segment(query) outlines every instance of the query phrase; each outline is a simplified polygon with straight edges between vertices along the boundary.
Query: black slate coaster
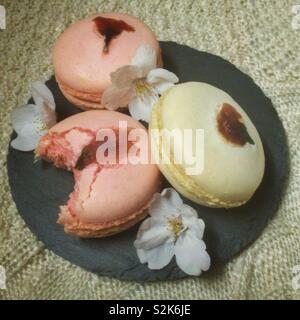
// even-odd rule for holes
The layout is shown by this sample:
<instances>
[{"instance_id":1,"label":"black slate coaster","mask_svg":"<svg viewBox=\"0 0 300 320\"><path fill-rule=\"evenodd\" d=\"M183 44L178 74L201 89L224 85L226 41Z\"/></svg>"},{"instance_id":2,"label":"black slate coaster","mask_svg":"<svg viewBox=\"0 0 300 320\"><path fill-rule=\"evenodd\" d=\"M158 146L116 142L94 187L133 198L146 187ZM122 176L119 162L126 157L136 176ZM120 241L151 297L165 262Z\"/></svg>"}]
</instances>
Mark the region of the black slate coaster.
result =
<instances>
[{"instance_id":1,"label":"black slate coaster","mask_svg":"<svg viewBox=\"0 0 300 320\"><path fill-rule=\"evenodd\" d=\"M195 204L185 198L184 201L194 207L206 224L204 239L212 259L213 266L224 264L231 258L245 248L258 237L279 206L288 173L289 163L287 142L283 126L271 102L251 78L240 71L233 65L219 57L171 42L161 42L165 68L171 70L179 76L181 82L192 81L200 81L209 83L229 93L244 109L255 125L263 142L266 159L266 169L263 182L251 200L246 204L240 207L232 209L212 209ZM66 235L63 231L63 227L56 223L59 205L65 204L73 188L73 178L71 173L57 169L50 165L40 161L35 163L33 153L18 152L10 147L7 160L8 172L12 195L20 214L34 234L50 249L60 256L79 266L103 276L109 276L122 279L142 281L155 280L177 279L186 276L177 267L173 259L171 263L161 271L150 271L147 266L139 263L133 243L138 229L138 225L118 235L101 239L82 239ZM60 119L80 111L65 99L59 90L53 77L46 83L54 95Z\"/></svg>"}]
</instances>

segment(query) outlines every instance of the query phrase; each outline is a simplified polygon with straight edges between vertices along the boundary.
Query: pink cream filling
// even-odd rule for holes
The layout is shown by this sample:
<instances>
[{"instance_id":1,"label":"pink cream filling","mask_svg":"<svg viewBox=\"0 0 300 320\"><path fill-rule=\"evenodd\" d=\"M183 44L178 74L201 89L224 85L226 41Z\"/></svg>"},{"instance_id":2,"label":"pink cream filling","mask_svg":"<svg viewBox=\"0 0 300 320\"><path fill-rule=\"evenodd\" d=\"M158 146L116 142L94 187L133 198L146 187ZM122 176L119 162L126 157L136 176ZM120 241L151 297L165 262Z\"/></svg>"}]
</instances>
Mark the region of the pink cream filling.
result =
<instances>
[{"instance_id":1,"label":"pink cream filling","mask_svg":"<svg viewBox=\"0 0 300 320\"><path fill-rule=\"evenodd\" d=\"M60 89L76 99L78 99L86 101L86 102L99 103L101 102L102 93L99 91L100 92L96 94L92 93L88 93L76 91L73 89L64 84L60 81L57 79ZM108 82L107 87L109 84Z\"/></svg>"},{"instance_id":2,"label":"pink cream filling","mask_svg":"<svg viewBox=\"0 0 300 320\"><path fill-rule=\"evenodd\" d=\"M54 163L54 165L61 168L65 168L71 171L73 167L74 168L83 148L93 141L95 139L95 135L92 131L79 128L73 128L67 131L59 133L51 132L47 135L42 138L39 144L37 152L41 157Z\"/></svg>"}]
</instances>

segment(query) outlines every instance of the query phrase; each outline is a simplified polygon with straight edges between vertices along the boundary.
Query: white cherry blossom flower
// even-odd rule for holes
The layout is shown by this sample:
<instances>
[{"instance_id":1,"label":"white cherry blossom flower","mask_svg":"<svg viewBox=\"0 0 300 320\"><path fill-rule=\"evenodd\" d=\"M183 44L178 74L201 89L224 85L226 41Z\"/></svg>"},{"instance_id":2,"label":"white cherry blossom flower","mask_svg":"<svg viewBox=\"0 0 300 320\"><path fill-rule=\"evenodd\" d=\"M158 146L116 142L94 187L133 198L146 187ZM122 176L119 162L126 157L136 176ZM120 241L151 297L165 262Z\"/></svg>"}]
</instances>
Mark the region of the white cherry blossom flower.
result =
<instances>
[{"instance_id":1,"label":"white cherry blossom flower","mask_svg":"<svg viewBox=\"0 0 300 320\"><path fill-rule=\"evenodd\" d=\"M152 107L162 93L179 81L178 77L173 73L163 68L157 68L156 53L154 49L148 45L141 45L137 50L135 55L132 60L131 65L124 66L111 73L111 80L112 84L105 90L102 96L102 103L105 108L112 110L128 106L130 114L137 120L143 120L149 122Z\"/></svg>"},{"instance_id":2,"label":"white cherry blossom flower","mask_svg":"<svg viewBox=\"0 0 300 320\"><path fill-rule=\"evenodd\" d=\"M205 226L203 220L199 219L195 210L184 203L176 191L172 188L168 188L163 190L161 194L157 193L149 209L150 217L145 220L141 225L134 243L141 263L148 263L149 269L161 269L168 265L174 255L178 266L181 270L190 275L196 276L209 269L211 261L206 249L206 245L202 239Z\"/></svg>"},{"instance_id":3,"label":"white cherry blossom flower","mask_svg":"<svg viewBox=\"0 0 300 320\"><path fill-rule=\"evenodd\" d=\"M22 151L31 151L35 149L40 139L56 122L55 103L54 98L50 90L44 83L38 81L33 83L31 88L34 104L28 104L17 108L12 111L11 117L12 125L18 136L11 142L11 146L15 149Z\"/></svg>"}]
</instances>

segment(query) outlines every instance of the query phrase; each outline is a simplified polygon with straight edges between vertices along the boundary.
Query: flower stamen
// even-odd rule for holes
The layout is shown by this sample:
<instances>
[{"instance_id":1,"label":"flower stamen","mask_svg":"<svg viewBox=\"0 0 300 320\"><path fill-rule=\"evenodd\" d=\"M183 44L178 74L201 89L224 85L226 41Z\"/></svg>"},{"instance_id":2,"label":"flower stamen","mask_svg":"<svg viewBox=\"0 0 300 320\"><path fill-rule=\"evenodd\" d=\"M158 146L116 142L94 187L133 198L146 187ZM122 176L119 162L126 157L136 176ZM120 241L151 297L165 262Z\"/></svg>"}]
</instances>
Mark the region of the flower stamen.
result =
<instances>
[{"instance_id":1,"label":"flower stamen","mask_svg":"<svg viewBox=\"0 0 300 320\"><path fill-rule=\"evenodd\" d=\"M142 99L142 100L146 97L155 95L155 93L153 90L152 86L148 83L146 82L144 78L139 78L134 81L135 91L136 96Z\"/></svg>"},{"instance_id":2,"label":"flower stamen","mask_svg":"<svg viewBox=\"0 0 300 320\"><path fill-rule=\"evenodd\" d=\"M47 128L46 124L42 122L40 118L36 117L33 121L36 125L36 127L37 133L41 133L46 130L47 130Z\"/></svg>"},{"instance_id":3,"label":"flower stamen","mask_svg":"<svg viewBox=\"0 0 300 320\"><path fill-rule=\"evenodd\" d=\"M167 219L167 227L171 232L175 240L177 240L181 234L182 232L186 230L186 228L184 225L180 216L174 216L172 217Z\"/></svg>"}]
</instances>

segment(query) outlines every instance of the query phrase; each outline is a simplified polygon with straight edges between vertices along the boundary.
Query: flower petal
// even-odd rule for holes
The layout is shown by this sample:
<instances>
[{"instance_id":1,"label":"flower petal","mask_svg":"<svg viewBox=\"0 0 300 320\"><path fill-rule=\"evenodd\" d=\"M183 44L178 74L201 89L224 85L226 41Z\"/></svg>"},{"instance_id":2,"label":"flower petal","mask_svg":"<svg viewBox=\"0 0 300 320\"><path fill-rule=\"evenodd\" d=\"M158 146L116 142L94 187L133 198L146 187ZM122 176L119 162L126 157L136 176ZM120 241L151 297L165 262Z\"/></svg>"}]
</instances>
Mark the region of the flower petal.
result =
<instances>
[{"instance_id":1,"label":"flower petal","mask_svg":"<svg viewBox=\"0 0 300 320\"><path fill-rule=\"evenodd\" d=\"M203 220L193 217L189 217L182 215L182 221L185 227L186 227L200 240L202 240L205 228L205 224Z\"/></svg>"},{"instance_id":2,"label":"flower petal","mask_svg":"<svg viewBox=\"0 0 300 320\"><path fill-rule=\"evenodd\" d=\"M11 146L16 149L22 151L30 151L35 149L41 136L43 136L47 131L40 117L40 112L39 108L35 105L27 105L13 110L11 117L14 130L18 133L18 137L12 141Z\"/></svg>"},{"instance_id":3,"label":"flower petal","mask_svg":"<svg viewBox=\"0 0 300 320\"><path fill-rule=\"evenodd\" d=\"M134 88L130 86L126 87L120 88L114 85L110 85L104 92L102 96L101 102L104 107L109 110L116 110L119 108L126 107L130 101L134 98Z\"/></svg>"},{"instance_id":4,"label":"flower petal","mask_svg":"<svg viewBox=\"0 0 300 320\"><path fill-rule=\"evenodd\" d=\"M149 229L151 228L151 219L150 217L146 219L141 223L141 224L138 231L137 235L137 239L140 239L143 233L144 232Z\"/></svg>"},{"instance_id":5,"label":"flower petal","mask_svg":"<svg viewBox=\"0 0 300 320\"><path fill-rule=\"evenodd\" d=\"M161 195L167 199L171 204L173 207L179 209L177 210L181 210L181 208L183 205L183 201L179 195L176 191L175 189L171 188L165 188L161 193Z\"/></svg>"},{"instance_id":6,"label":"flower petal","mask_svg":"<svg viewBox=\"0 0 300 320\"><path fill-rule=\"evenodd\" d=\"M137 254L139 259L142 264L146 263L147 261L147 259L146 250L142 249L135 249L137 250Z\"/></svg>"},{"instance_id":7,"label":"flower petal","mask_svg":"<svg viewBox=\"0 0 300 320\"><path fill-rule=\"evenodd\" d=\"M174 83L168 82L163 82L159 84L154 85L153 84L154 88L159 95L162 95L165 91L174 86Z\"/></svg>"},{"instance_id":8,"label":"flower petal","mask_svg":"<svg viewBox=\"0 0 300 320\"><path fill-rule=\"evenodd\" d=\"M48 130L56 124L56 112L51 109L47 104L45 104L41 107L40 112L40 116L43 123L46 127Z\"/></svg>"},{"instance_id":9,"label":"flower petal","mask_svg":"<svg viewBox=\"0 0 300 320\"><path fill-rule=\"evenodd\" d=\"M166 188L160 193L155 194L153 198L153 200L150 206L148 211L152 218L161 217L161 219L163 219L176 215L181 215L181 207L183 206L183 202L178 193L172 188Z\"/></svg>"},{"instance_id":10,"label":"flower petal","mask_svg":"<svg viewBox=\"0 0 300 320\"><path fill-rule=\"evenodd\" d=\"M142 120L148 122L149 122L152 109L153 106L158 99L158 95L155 94L155 93L151 93L153 94L147 95L145 94L142 98L138 97L129 102L128 107L129 105L129 111L132 117L136 119L137 120Z\"/></svg>"},{"instance_id":11,"label":"flower petal","mask_svg":"<svg viewBox=\"0 0 300 320\"><path fill-rule=\"evenodd\" d=\"M181 235L178 239L175 244L175 252L176 260L177 264L181 270L190 275L196 276L200 275L202 271L207 271L209 268L211 263L210 256L208 255L204 241L200 240L196 237L188 230Z\"/></svg>"},{"instance_id":12,"label":"flower petal","mask_svg":"<svg viewBox=\"0 0 300 320\"><path fill-rule=\"evenodd\" d=\"M144 252L146 260L148 263L148 268L154 270L158 270L163 268L170 263L171 260L174 255L174 243L170 238L169 240L160 245L149 250L145 250Z\"/></svg>"},{"instance_id":13,"label":"flower petal","mask_svg":"<svg viewBox=\"0 0 300 320\"><path fill-rule=\"evenodd\" d=\"M18 135L11 143L11 145L14 149L22 151L31 151L35 149L36 148L41 137L41 136L46 133L44 131L43 134L39 134L35 129L34 125L26 125L21 131Z\"/></svg>"},{"instance_id":14,"label":"flower petal","mask_svg":"<svg viewBox=\"0 0 300 320\"><path fill-rule=\"evenodd\" d=\"M134 246L138 249L144 249L146 250L151 249L159 245L160 245L168 239L170 235L168 230L164 224L158 223L153 224L151 220L151 218L147 218L141 225L137 235L137 239L134 242Z\"/></svg>"},{"instance_id":15,"label":"flower petal","mask_svg":"<svg viewBox=\"0 0 300 320\"><path fill-rule=\"evenodd\" d=\"M186 204L183 204L181 209L182 215L183 217L192 218L198 218L198 214L196 210L192 207Z\"/></svg>"},{"instance_id":16,"label":"flower petal","mask_svg":"<svg viewBox=\"0 0 300 320\"><path fill-rule=\"evenodd\" d=\"M165 69L162 68L159 68L151 70L147 76L146 81L152 86L153 86L156 91L160 95L179 81L178 77L173 73Z\"/></svg>"},{"instance_id":17,"label":"flower petal","mask_svg":"<svg viewBox=\"0 0 300 320\"><path fill-rule=\"evenodd\" d=\"M120 88L127 87L133 84L133 81L142 77L143 76L142 71L142 69L137 66L127 65L118 69L110 74L112 84Z\"/></svg>"},{"instance_id":18,"label":"flower petal","mask_svg":"<svg viewBox=\"0 0 300 320\"><path fill-rule=\"evenodd\" d=\"M177 83L179 80L177 76L173 73L165 69L161 68L157 68L152 70L148 73L146 80L149 84L153 85L157 85L165 83Z\"/></svg>"},{"instance_id":19,"label":"flower petal","mask_svg":"<svg viewBox=\"0 0 300 320\"><path fill-rule=\"evenodd\" d=\"M55 103L53 95L49 88L43 83L39 81L35 81L37 82L33 82L31 87L33 99L36 105L39 107L43 106L45 104L53 111L55 111Z\"/></svg>"},{"instance_id":20,"label":"flower petal","mask_svg":"<svg viewBox=\"0 0 300 320\"><path fill-rule=\"evenodd\" d=\"M141 68L143 73L143 77L146 77L150 70L156 68L157 61L156 54L155 50L149 45L141 45L136 51L135 55L132 59L131 64L135 66L137 66Z\"/></svg>"},{"instance_id":21,"label":"flower petal","mask_svg":"<svg viewBox=\"0 0 300 320\"><path fill-rule=\"evenodd\" d=\"M175 214L179 214L175 207L164 197L159 193L156 193L153 198L153 200L148 210L149 214L154 218L158 217L159 218L164 219Z\"/></svg>"},{"instance_id":22,"label":"flower petal","mask_svg":"<svg viewBox=\"0 0 300 320\"><path fill-rule=\"evenodd\" d=\"M32 104L28 104L21 107L19 107L13 110L11 114L11 119L12 125L14 129L17 133L20 133L25 126L33 122L38 113L36 109L36 106Z\"/></svg>"}]
</instances>

